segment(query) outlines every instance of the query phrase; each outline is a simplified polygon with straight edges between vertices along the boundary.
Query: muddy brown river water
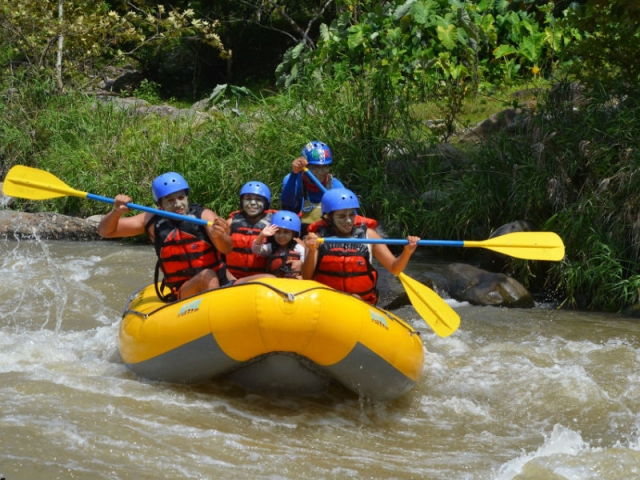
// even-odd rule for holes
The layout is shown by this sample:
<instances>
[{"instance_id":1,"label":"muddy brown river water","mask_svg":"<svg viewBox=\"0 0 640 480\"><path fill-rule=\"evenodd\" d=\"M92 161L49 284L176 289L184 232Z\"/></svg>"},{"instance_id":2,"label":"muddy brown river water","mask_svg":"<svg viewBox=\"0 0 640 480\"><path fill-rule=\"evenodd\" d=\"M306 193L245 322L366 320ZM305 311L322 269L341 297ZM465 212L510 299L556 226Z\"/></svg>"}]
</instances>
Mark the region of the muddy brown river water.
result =
<instances>
[{"instance_id":1,"label":"muddy brown river water","mask_svg":"<svg viewBox=\"0 0 640 480\"><path fill-rule=\"evenodd\" d=\"M269 396L246 391L226 382L194 386L178 386L141 380L128 371L118 356L117 339L121 311L130 294L151 280L155 258L151 246L131 246L110 242L63 242L31 240L0 242L0 474L5 480L48 479L152 479L163 478L218 479L505 479L640 479L640 323L618 316L537 308L524 310L476 307L447 300L463 320L458 331L448 339L436 336L410 306L393 311L421 330L425 351L425 371L416 388L396 401L378 404L364 401L337 387L315 397ZM412 260L412 270L421 267Z\"/></svg>"}]
</instances>

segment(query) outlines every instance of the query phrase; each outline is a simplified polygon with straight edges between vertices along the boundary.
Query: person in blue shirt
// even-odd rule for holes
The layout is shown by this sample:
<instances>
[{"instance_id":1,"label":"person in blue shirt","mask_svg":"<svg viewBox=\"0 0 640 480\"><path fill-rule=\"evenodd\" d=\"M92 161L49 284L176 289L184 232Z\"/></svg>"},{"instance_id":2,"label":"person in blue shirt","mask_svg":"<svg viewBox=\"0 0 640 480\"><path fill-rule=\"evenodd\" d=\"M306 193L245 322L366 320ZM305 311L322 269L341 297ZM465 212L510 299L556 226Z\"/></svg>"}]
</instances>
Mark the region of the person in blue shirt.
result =
<instances>
[{"instance_id":1,"label":"person in blue shirt","mask_svg":"<svg viewBox=\"0 0 640 480\"><path fill-rule=\"evenodd\" d=\"M308 225L321 219L321 200L324 192L304 171L305 167L320 181L326 190L334 188L344 188L343 184L329 172L332 161L332 154L330 148L321 141L311 141L302 150L302 156L295 159L292 163L291 172L285 176L280 197L282 209L301 214L301 227L300 236L305 237Z\"/></svg>"}]
</instances>

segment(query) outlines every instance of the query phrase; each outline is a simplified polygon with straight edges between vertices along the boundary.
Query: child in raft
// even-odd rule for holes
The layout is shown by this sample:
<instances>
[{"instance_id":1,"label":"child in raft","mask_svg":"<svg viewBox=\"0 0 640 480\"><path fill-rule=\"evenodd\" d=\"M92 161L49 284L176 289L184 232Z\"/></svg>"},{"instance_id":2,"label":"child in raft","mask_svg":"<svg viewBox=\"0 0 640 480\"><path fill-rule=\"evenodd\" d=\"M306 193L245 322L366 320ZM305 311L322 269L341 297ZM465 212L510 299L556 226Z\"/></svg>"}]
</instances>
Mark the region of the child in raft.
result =
<instances>
[{"instance_id":1,"label":"child in raft","mask_svg":"<svg viewBox=\"0 0 640 480\"><path fill-rule=\"evenodd\" d=\"M262 257L268 257L266 271L280 278L294 278L301 279L301 271L305 253L305 247L296 240L300 233L301 223L299 216L291 211L282 210L273 214L270 225L265 226L252 245L252 252Z\"/></svg>"}]
</instances>

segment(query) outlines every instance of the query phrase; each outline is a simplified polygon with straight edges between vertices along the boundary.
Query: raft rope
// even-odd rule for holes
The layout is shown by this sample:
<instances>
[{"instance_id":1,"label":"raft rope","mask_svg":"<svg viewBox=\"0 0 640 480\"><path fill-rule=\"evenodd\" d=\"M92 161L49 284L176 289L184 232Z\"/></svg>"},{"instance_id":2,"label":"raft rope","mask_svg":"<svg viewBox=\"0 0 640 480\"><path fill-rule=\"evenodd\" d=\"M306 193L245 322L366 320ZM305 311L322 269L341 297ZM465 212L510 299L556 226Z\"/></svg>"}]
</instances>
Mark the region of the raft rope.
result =
<instances>
[{"instance_id":1,"label":"raft rope","mask_svg":"<svg viewBox=\"0 0 640 480\"><path fill-rule=\"evenodd\" d=\"M158 286L159 280L160 263L160 259L158 259L155 266L154 276L154 280L155 292L159 299L165 303L170 303L175 301L178 299L177 292L173 291L165 296L162 292L166 286L164 277L160 286Z\"/></svg>"},{"instance_id":2,"label":"raft rope","mask_svg":"<svg viewBox=\"0 0 640 480\"><path fill-rule=\"evenodd\" d=\"M250 282L238 285L227 284L218 288L241 287L251 285L261 285L266 287L279 294L286 303L293 303L297 296L315 290L326 290L339 293L351 297L353 296L347 293L338 291L328 287L314 287L294 293L284 291L271 285L270 285L257 280ZM413 328L407 323L398 319L385 310L378 308L389 320L397 322L402 326L407 329L410 335L420 335L420 332ZM168 307L170 303L168 303L151 312L147 313L146 314L135 310L125 310L123 313L123 317L129 314L134 314L140 316L145 320L151 315L164 308ZM158 296L162 301L162 297L158 294L158 282L156 277L154 284ZM135 294L131 298L128 304L130 304Z\"/></svg>"},{"instance_id":3,"label":"raft rope","mask_svg":"<svg viewBox=\"0 0 640 480\"><path fill-rule=\"evenodd\" d=\"M343 292L327 287L314 287L300 291L295 294L283 291L271 285L258 281L254 281L239 285L236 287L241 287L247 285L258 284L267 287L275 292L280 294L286 302L291 303L295 300L296 295L300 295L315 290L326 290L336 292L353 298L351 294ZM376 309L384 313L389 320L395 321L408 330L411 335L420 335L420 332L411 327L408 323L401 321L390 314L390 313L383 309L378 308Z\"/></svg>"}]
</instances>

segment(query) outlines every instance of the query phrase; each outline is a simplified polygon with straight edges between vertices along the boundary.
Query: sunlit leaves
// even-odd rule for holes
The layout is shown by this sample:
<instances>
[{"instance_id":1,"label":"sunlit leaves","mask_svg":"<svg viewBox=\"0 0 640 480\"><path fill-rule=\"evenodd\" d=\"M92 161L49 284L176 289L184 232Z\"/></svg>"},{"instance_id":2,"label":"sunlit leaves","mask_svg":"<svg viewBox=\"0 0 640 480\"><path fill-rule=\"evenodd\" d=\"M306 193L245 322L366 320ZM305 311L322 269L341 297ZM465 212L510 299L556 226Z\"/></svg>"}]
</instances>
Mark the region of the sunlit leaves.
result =
<instances>
[{"instance_id":1,"label":"sunlit leaves","mask_svg":"<svg viewBox=\"0 0 640 480\"><path fill-rule=\"evenodd\" d=\"M518 51L516 47L512 45L499 45L493 52L493 56L498 59L508 55L517 53L517 51Z\"/></svg>"},{"instance_id":2,"label":"sunlit leaves","mask_svg":"<svg viewBox=\"0 0 640 480\"><path fill-rule=\"evenodd\" d=\"M450 50L456 46L457 33L457 29L454 25L450 24L446 25L441 23L436 28L438 38L442 43L444 47Z\"/></svg>"},{"instance_id":3,"label":"sunlit leaves","mask_svg":"<svg viewBox=\"0 0 640 480\"><path fill-rule=\"evenodd\" d=\"M57 40L61 35L64 41L63 57L65 66L90 74L115 58L141 54L145 49L154 48L173 42L185 36L196 38L218 50L222 56L228 55L217 32L220 23L196 18L193 10L187 9L183 11L173 10L166 12L163 6L108 11L107 4L99 0L67 0L63 2L63 17L58 19L58 0L22 0L0 11L0 43L13 45L19 55L18 59L38 70L51 68L55 61Z\"/></svg>"}]
</instances>

